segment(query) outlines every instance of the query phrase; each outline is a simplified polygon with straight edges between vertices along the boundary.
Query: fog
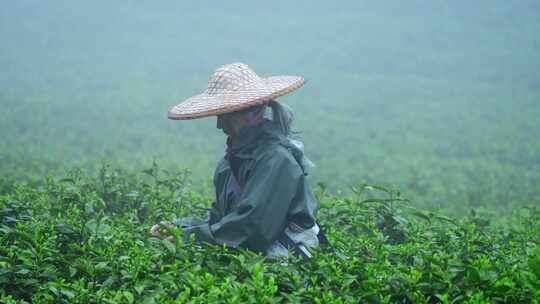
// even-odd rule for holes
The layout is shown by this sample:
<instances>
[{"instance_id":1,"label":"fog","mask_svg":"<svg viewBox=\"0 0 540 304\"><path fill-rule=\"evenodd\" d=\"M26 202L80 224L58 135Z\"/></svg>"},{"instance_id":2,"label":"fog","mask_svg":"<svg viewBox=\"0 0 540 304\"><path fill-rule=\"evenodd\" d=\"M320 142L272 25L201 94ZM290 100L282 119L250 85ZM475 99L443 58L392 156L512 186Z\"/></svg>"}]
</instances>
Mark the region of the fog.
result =
<instances>
[{"instance_id":1,"label":"fog","mask_svg":"<svg viewBox=\"0 0 540 304\"><path fill-rule=\"evenodd\" d=\"M301 75L307 79L306 86L278 100L290 106L296 114L294 129L300 132L308 156L315 162L310 179L313 186L322 181L334 191L346 191L360 181L395 186L419 204L436 208L440 205L504 206L509 202L540 204L540 17L540 2L535 0L497 1L279 1L264 2L246 1L119 1L3 1L0 18L0 168L3 178L58 176L79 165L91 171L105 161L116 167L137 172L152 165L152 161L169 170L191 169L195 185L209 185L215 164L223 154L225 137L215 126L215 117L190 121L173 121L166 118L167 111L177 103L206 89L208 77L221 65L241 61L251 66L260 76Z\"/></svg>"}]
</instances>

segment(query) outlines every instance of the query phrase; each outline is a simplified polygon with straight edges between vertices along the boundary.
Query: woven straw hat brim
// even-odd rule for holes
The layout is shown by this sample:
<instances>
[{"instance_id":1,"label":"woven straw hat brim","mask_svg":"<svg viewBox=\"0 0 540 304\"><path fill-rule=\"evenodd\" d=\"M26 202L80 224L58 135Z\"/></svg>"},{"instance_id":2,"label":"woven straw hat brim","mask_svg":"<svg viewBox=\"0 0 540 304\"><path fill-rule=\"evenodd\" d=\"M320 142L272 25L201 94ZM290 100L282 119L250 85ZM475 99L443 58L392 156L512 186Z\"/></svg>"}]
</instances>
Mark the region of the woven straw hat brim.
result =
<instances>
[{"instance_id":1,"label":"woven straw hat brim","mask_svg":"<svg viewBox=\"0 0 540 304\"><path fill-rule=\"evenodd\" d=\"M184 120L200 118L228 113L237 111L260 104L264 103L270 100L289 93L301 87L305 82L304 78L299 76L272 76L274 77L261 78L257 81L239 88L237 90L215 95L211 95L204 93L196 95L173 107L168 113L168 118L176 120Z\"/></svg>"}]
</instances>

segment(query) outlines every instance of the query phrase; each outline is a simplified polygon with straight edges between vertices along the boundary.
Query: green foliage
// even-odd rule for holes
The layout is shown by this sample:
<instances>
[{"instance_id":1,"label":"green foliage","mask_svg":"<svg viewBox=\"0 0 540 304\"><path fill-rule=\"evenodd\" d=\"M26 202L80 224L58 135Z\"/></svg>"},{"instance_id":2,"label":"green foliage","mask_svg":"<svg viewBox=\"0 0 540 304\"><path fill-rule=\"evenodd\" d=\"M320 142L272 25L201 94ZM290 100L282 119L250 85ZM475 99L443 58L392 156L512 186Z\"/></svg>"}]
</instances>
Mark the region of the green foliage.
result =
<instances>
[{"instance_id":1,"label":"green foliage","mask_svg":"<svg viewBox=\"0 0 540 304\"><path fill-rule=\"evenodd\" d=\"M537 0L503 1L309 1L266 1L263 7L255 1L205 2L104 1L6 2L0 12L0 67L0 303L166 303L170 302L409 303L538 303L540 272L540 132L539 21ZM311 261L271 261L250 252L180 243L176 245L148 236L150 225L182 215L203 216L211 201L211 171L223 153L224 139L211 118L187 122L172 122L165 118L166 111L180 100L204 90L209 75L217 66L234 61L248 62L260 75L299 74L309 79L305 87L278 100L291 105L297 115L294 129L301 132L307 154L316 164L309 178L319 184L320 218L337 252L320 252ZM136 175L155 159L169 170L159 170L156 164ZM114 164L115 170L98 162L104 158ZM64 175L64 170L73 167L85 168Z\"/></svg>"},{"instance_id":2,"label":"green foliage","mask_svg":"<svg viewBox=\"0 0 540 304\"><path fill-rule=\"evenodd\" d=\"M303 261L293 257L281 260L271 260L249 251L179 242L175 244L150 236L148 230L152 224L179 216L196 214L202 216L212 200L192 190L187 172L168 172L161 170L155 165L151 168L135 175L112 169L105 164L95 178L75 169L61 179L46 178L38 186L19 183L3 183L0 199L0 301L7 303L213 303L359 303L537 303L540 299L540 210L536 208L522 208L508 216L506 225L493 225L484 213L474 212L464 218L456 219L416 209L398 191L361 183L353 189L354 195L349 197L329 195L323 184L316 190L320 203L319 218L335 248L335 252L319 250L311 260ZM181 231L174 229L173 233L180 240Z\"/></svg>"}]
</instances>

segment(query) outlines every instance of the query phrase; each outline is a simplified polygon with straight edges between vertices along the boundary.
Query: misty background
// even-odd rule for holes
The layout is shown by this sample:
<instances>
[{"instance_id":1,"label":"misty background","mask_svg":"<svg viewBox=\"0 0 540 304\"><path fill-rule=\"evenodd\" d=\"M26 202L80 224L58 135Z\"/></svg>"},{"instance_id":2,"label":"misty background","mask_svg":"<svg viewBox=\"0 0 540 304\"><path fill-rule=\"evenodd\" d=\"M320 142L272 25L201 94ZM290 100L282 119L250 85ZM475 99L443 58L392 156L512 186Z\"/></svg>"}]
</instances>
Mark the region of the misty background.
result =
<instances>
[{"instance_id":1,"label":"misty background","mask_svg":"<svg viewBox=\"0 0 540 304\"><path fill-rule=\"evenodd\" d=\"M303 75L308 83L298 91L278 99L292 107L296 115L294 129L301 132L307 154L316 164L310 178L313 186L322 181L333 191L346 191L360 181L396 186L417 204L431 208L465 206L503 207L512 202L540 205L540 2L533 0L493 1L264 1L195 2L173 1L3 1L0 15L0 172L3 179L28 179L62 175L64 171L79 166L91 171L99 167L103 160L132 172L151 167L153 160L167 170L191 169L194 185L209 189L214 166L223 154L225 138L215 127L215 117L191 121L166 120L167 111L175 104L204 90L209 76L219 66L233 62L247 62L260 76Z\"/></svg>"}]
</instances>

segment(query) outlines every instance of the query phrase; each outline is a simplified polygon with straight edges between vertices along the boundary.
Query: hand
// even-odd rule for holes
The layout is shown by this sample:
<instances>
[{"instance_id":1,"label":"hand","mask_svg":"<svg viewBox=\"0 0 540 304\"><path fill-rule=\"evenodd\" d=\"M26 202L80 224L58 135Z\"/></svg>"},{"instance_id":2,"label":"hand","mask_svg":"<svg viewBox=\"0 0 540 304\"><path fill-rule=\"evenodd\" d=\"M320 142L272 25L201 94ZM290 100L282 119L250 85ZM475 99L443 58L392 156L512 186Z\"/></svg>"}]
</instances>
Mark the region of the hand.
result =
<instances>
[{"instance_id":1,"label":"hand","mask_svg":"<svg viewBox=\"0 0 540 304\"><path fill-rule=\"evenodd\" d=\"M170 241L175 238L173 236L169 236L166 232L168 231L161 229L161 226L164 225L168 227L169 229L173 229L177 226L167 221L162 221L158 224L156 224L151 227L150 232L153 236L164 238Z\"/></svg>"}]
</instances>

